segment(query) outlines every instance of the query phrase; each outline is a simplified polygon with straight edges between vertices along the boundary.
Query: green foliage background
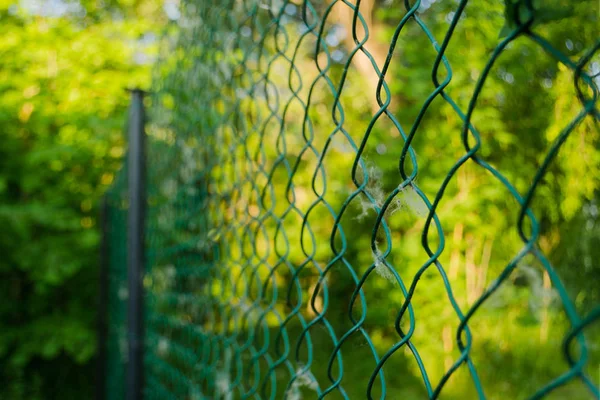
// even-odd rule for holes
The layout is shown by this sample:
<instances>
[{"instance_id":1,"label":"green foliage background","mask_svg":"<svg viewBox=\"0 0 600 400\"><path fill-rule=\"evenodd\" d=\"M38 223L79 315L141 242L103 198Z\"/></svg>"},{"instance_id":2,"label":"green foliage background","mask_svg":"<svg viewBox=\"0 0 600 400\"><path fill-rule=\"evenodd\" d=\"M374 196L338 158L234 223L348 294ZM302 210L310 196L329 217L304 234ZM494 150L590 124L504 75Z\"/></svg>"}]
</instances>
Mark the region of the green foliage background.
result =
<instances>
[{"instance_id":1,"label":"green foliage background","mask_svg":"<svg viewBox=\"0 0 600 400\"><path fill-rule=\"evenodd\" d=\"M82 1L65 13L49 16L8 0L0 0L0 294L0 384L0 399L89 399L93 390L98 247L97 214L100 197L111 183L124 155L123 131L128 100L124 87L151 87L150 63L142 58L156 54L159 31L169 23L160 1ZM232 163L235 152L223 152L239 125L251 126L247 147L261 151L261 162L271 169L279 153L277 129L269 129L262 145L252 128L260 127L269 108L264 98L241 100L239 118L248 120L228 126L222 110L235 95L235 87L247 87L249 82L232 77L245 53L205 50L215 37L207 29L196 31L177 17L171 35L164 36L157 69L149 132L156 146L149 152L155 167L153 194L163 206L152 210L159 246L182 245L199 237L229 256L226 272L217 272L205 290L237 295L231 287L218 286L219 279L238 277L236 258L248 254L249 242L234 247L235 231L223 234L216 232L241 213L261 204L257 197L240 198L247 203L231 215L226 194L235 183ZM552 142L580 108L573 85L573 75L528 39L521 38L501 57L479 101L473 122L483 134L482 156L501 171L523 194ZM472 324L475 340L473 356L490 398L524 398L567 368L560 354L561 341L568 328L559 303L534 260L517 271L488 308L480 310ZM537 193L532 209L542 222L540 245L558 270L582 316L600 303L598 196L600 181L599 124L588 116L571 136ZM521 246L515 228L518 207L505 190L472 164L466 165L451 184L439 212L449 242L440 260L448 267L458 301L466 310ZM447 53L455 75L447 91L465 110L477 79L491 50L513 21L507 19L514 1L471 2ZM431 90L431 67L436 57L433 48L416 24L409 24L399 41L387 79L392 92L392 110L404 128L410 127ZM438 380L458 353L452 337L457 325L438 275L426 273L414 298L418 326L414 338L433 380ZM428 111L413 144L420 166L418 185L430 199L435 194L449 167L464 153L460 139L461 122L447 104L437 98ZM547 18L533 28L574 61L600 38L597 0L544 2ZM399 185L398 158L404 142L388 120L377 121L364 154L372 176L367 190L377 202ZM397 340L392 321L403 300L397 286L375 273L364 286L370 310L365 325L378 351L384 352ZM408 282L427 258L420 245L423 217L400 211L387 219L394 242L388 260ZM355 233L345 254L360 275L374 264L370 238L376 212L361 193L342 222L345 231ZM366 95L374 78L357 65L351 65L349 83L341 99L352 138L359 142L373 114L373 99ZM324 162L329 188L325 199L337 210L353 188L351 173L354 154L346 141L336 139ZM422 398L424 394L416 366L410 354L396 353L386 368L389 398ZM368 347L360 339L343 348L347 372L342 383L352 398L362 398L373 365ZM288 162L304 158L293 181L299 209L305 210L315 199L311 186L316 158L301 152L306 141L299 135L287 135ZM349 327L345 314L355 283L339 264L328 277L330 296L327 318L340 333ZM373 28L367 49L385 48L405 10L402 1L362 1L373 5ZM194 229L180 222L193 203L168 199L173 188L185 187L192 177L210 177L216 184L204 189L212 194L207 215L194 215ZM159 301L161 293L191 294L203 300L190 278L186 284L171 285L166 274L174 260L155 258L149 290ZM193 17L213 6L212 33L237 34L226 6L191 0L180 7L183 17ZM332 95L323 83L317 85L309 113L315 132L331 132ZM316 207L309 220L317 239L315 260L324 265L332 258L327 239L333 223L325 207ZM421 16L439 41L444 36L455 1L436 1ZM461 370L450 382L444 398L464 399L474 397L467 370ZM325 382L330 338L318 327L310 331L317 346L324 349L312 372ZM587 330L592 354L587 373L600 379L600 334L597 324ZM314 48L306 44L297 60L307 82L316 76ZM286 172L274 166L273 190L278 201L286 197ZM581 384L574 383L555 393L555 398L589 398ZM303 109L293 105L285 124L301 133ZM197 311L158 304L177 316L205 323ZM304 300L314 295L315 269L301 276ZM297 219L285 221L290 244L301 240ZM306 258L298 246L292 246L287 259L296 266ZM328 73L333 82L339 82L343 65L334 63ZM297 40L297 22L287 23L291 41ZM327 135L317 134L313 145L322 150ZM283 93L287 75L272 78ZM255 178L260 190L268 186L263 175ZM261 239L264 246L279 246L272 237ZM304 303L301 313L311 319L315 315ZM348 45L342 40L335 47L347 55ZM282 272L277 281L283 288L289 275ZM175 261L175 268L184 267L189 258ZM271 53L276 47L272 39L264 44ZM597 54L587 67L600 66ZM221 304L210 310L219 318ZM279 59L280 72L290 67ZM275 224L267 220L267 228L272 234ZM155 326L155 334L169 336ZM209 381L205 390L216 390ZM379 235L377 245L386 248Z\"/></svg>"},{"instance_id":2,"label":"green foliage background","mask_svg":"<svg viewBox=\"0 0 600 400\"><path fill-rule=\"evenodd\" d=\"M0 290L3 299L0 307L0 399L79 399L92 397L95 374L93 360L96 344L96 308L98 292L98 205L100 197L111 182L124 154L123 131L129 98L124 88L137 86L148 87L150 63L139 63L139 53L151 57L154 51L151 36L166 19L160 2L124 1L39 2L40 8L35 8L36 3L1 0L0 5L0 169ZM60 5L71 5L61 12Z\"/></svg>"}]
</instances>

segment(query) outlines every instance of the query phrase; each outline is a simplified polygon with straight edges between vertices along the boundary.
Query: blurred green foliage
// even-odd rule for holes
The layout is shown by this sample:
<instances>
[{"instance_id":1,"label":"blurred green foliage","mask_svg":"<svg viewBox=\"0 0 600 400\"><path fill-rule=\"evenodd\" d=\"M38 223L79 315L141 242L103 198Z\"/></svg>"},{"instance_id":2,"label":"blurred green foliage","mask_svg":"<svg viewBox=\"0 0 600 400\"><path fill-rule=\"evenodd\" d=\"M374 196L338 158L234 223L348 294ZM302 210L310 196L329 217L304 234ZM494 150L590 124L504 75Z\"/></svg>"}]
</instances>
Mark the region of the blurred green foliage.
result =
<instances>
[{"instance_id":1,"label":"blurred green foliage","mask_svg":"<svg viewBox=\"0 0 600 400\"><path fill-rule=\"evenodd\" d=\"M94 376L93 360L96 344L96 308L98 292L98 205L100 196L111 183L124 153L123 131L128 100L125 88L137 86L149 87L150 59L155 51L151 36L165 20L161 2L136 1L24 2L1 0L0 6L0 171L0 292L3 296L0 311L0 399L71 399L92 398Z\"/></svg>"},{"instance_id":2,"label":"blurred green foliage","mask_svg":"<svg viewBox=\"0 0 600 400\"><path fill-rule=\"evenodd\" d=\"M160 1L81 1L62 11L28 8L12 1L0 0L0 280L0 365L0 399L75 399L92 397L95 303L97 292L97 209L100 196L111 182L125 152L122 134L128 97L123 88L150 85L149 63L157 43L154 35L167 23ZM295 205L307 218L316 241L302 237L301 220L295 213L282 218L289 247L274 232L279 225L270 215L281 216L287 208L289 172L283 167L280 128L266 117L272 105L259 91L240 99L234 122L224 112L240 94L234 90L255 85L265 65L249 56L253 32L228 48L229 35L240 38L233 7L205 2L214 13L199 32L190 18L208 9L199 2L189 1L174 25L176 36L167 36L155 76L158 92L151 109L152 201L161 206L151 209L153 247L163 249L202 247L204 253L154 255L148 288L157 311L213 329L216 335L237 339L221 321L244 301L256 301L264 311L273 297L260 298L253 288L242 294L230 282L249 282L269 274L269 265L279 265L272 281L284 294L292 274L277 262L281 254L296 268L307 260L300 237L314 253L314 262L299 275L302 316L310 321L316 314L306 303L312 296L322 308L323 297L314 289L319 275L314 264L327 265L333 258L329 242L333 219L316 195L327 184L324 197L337 213L355 187L351 172L356 151L338 131L322 161L327 178L314 174L319 157L305 149L308 140L322 154L332 130L332 92L322 79L315 84L308 113L312 125L306 129L303 105L292 100L285 121L285 160L299 167L293 179ZM478 101L472 122L482 134L481 156L505 175L523 195L552 142L581 109L570 72L528 38L521 37L501 55ZM489 399L525 398L568 368L561 355L562 340L569 327L556 294L541 267L533 258L519 268L470 323L474 339L472 355ZM582 316L600 303L600 227L597 204L600 181L600 140L597 121L587 116L570 136L536 194L532 208L543 227L539 244L557 270ZM522 245L515 229L519 206L489 174L469 162L449 185L438 211L446 236L446 248L441 257L460 307L468 309ZM490 52L507 33L526 20L533 17L532 28L575 62L599 39L598 4L595 0L536 2L530 11L523 1L470 2L446 53L453 70L452 84L445 90L464 111ZM366 192L353 199L340 223L349 238L344 257L360 276L375 264L371 240L377 206L399 184L398 161L404 142L391 121L382 117L375 123L363 156L368 168L356 171L360 181L370 174ZM431 78L436 52L413 20L400 35L386 79L391 91L390 108L407 133L433 88ZM458 323L439 276L432 270L423 275L412 302L417 318L414 339L433 383L437 382L458 354L454 336ZM438 97L433 101L412 143L419 163L418 187L432 199L449 168L464 152L460 136L462 123L452 108ZM408 284L428 257L420 245L424 219L417 199L405 200L414 208L385 216L391 242L380 231L375 238L381 253L391 244L386 260ZM369 311L363 325L380 356L399 340L392 323L405 298L381 269L363 285ZM359 144L376 109L373 75L358 62L351 64L348 81L340 98L349 137ZM366 45L381 66L395 27L406 12L403 1L362 1L362 7L372 6L371 36ZM356 283L340 260L333 264L327 278L329 294L326 317L339 336L351 327L347 311ZM364 338L355 334L343 347L345 375L341 383L351 398L362 398L375 362ZM426 396L415 360L402 350L391 357L385 367L389 399L417 399ZM425 1L419 15L440 43L457 7L455 1ZM335 84L341 81L344 60L352 48L347 21L333 19L324 25L328 34L347 32L329 51L340 51L326 74ZM318 324L309 330L317 350L311 371L320 382L329 382L327 364L333 345L325 329ZM295 60L305 84L299 94L303 99L319 73L314 62L325 58L323 50L315 56L315 39L304 42ZM444 390L443 399L475 398L470 376L462 367ZM600 334L597 324L586 330L591 353L587 373L600 379ZM276 56L270 82L287 99L289 61ZM161 335L176 342L174 331L153 321L148 339L162 353ZM233 191L242 173L258 170L233 160L244 160L247 148L263 169ZM582 384L575 382L554 393L554 398L590 398ZM290 44L299 39L300 2L291 2L298 7L285 23ZM282 294L266 317L274 334L278 334L275 313L290 314ZM204 286L206 273L188 268L218 260L223 267ZM254 22L264 29L268 13L283 4L272 0ZM265 234L250 236L257 225L249 216L264 217ZM240 271L240 259L259 266L257 275ZM291 344L298 338L301 328L295 319L288 327ZM278 52L273 34L264 43L268 57ZM598 55L585 65L586 71L600 71ZM290 376L282 369L275 371L281 389ZM185 191L196 186L196 178L204 182L198 195ZM214 391L210 370L201 384ZM179 295L190 295L191 303L181 303ZM233 200L243 202L239 209L229 207ZM317 13L323 13L324 3L316 1ZM234 137L244 131L243 147ZM154 360L178 358L154 354ZM282 52L291 58L292 46Z\"/></svg>"}]
</instances>

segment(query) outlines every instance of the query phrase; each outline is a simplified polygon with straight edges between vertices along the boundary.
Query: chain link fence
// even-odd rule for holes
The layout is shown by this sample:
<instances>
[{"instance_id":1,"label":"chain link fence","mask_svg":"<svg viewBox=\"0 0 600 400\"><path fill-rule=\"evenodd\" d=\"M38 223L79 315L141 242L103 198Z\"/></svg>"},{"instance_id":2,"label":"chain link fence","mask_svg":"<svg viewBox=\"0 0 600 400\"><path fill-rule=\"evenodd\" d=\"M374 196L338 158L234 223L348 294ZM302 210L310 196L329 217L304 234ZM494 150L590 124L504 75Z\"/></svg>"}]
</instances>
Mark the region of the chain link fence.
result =
<instances>
[{"instance_id":1,"label":"chain link fence","mask_svg":"<svg viewBox=\"0 0 600 400\"><path fill-rule=\"evenodd\" d=\"M144 286L143 341L144 398L153 399L413 399L598 398L600 371L600 270L594 257L600 158L597 102L600 67L597 2L512 0L479 2L465 0L377 1L228 0L212 2L190 0L181 4L163 44L152 95L148 96ZM127 215L130 197L125 170L108 195L109 311L107 392L110 398L124 397L127 360Z\"/></svg>"}]
</instances>

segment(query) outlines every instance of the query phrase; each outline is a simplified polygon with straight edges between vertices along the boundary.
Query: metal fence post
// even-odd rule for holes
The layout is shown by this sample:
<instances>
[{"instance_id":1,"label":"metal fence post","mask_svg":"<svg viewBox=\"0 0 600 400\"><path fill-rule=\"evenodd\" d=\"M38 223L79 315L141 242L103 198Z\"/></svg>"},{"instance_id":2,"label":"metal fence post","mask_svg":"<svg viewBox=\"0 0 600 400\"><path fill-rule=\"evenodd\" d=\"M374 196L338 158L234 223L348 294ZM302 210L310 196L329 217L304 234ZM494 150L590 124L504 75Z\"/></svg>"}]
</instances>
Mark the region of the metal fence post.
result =
<instances>
[{"instance_id":1,"label":"metal fence post","mask_svg":"<svg viewBox=\"0 0 600 400\"><path fill-rule=\"evenodd\" d=\"M143 101L145 92L135 88L131 92L131 103L129 117L128 181L129 193L128 228L128 357L126 385L126 400L142 400L143 382L143 349L144 345L143 334L143 284L144 262L144 224L146 196L145 191L145 141L144 122L145 118Z\"/></svg>"}]
</instances>

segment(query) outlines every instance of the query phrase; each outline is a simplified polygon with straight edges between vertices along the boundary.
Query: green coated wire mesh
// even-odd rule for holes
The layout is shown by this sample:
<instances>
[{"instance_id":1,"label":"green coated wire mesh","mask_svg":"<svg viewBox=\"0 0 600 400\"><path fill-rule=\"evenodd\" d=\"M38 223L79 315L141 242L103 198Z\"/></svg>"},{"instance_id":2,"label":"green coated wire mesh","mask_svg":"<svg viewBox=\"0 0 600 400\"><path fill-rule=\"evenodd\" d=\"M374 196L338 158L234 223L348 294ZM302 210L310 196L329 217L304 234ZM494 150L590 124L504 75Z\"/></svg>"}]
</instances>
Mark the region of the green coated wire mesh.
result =
<instances>
[{"instance_id":1,"label":"green coated wire mesh","mask_svg":"<svg viewBox=\"0 0 600 400\"><path fill-rule=\"evenodd\" d=\"M339 0L226 0L215 2L187 0L172 15L174 28L164 41L149 112L147 235L145 397L149 399L337 399L598 398L600 374L600 271L594 255L600 238L596 198L600 190L600 138L597 103L600 66L599 6L597 1ZM126 202L118 190L127 184L118 181L112 193L111 230L111 397L122 398L123 347L124 308L124 238Z\"/></svg>"}]
</instances>

